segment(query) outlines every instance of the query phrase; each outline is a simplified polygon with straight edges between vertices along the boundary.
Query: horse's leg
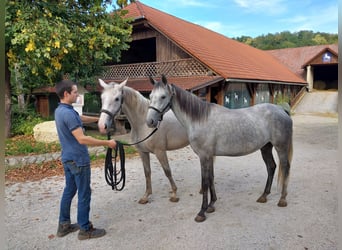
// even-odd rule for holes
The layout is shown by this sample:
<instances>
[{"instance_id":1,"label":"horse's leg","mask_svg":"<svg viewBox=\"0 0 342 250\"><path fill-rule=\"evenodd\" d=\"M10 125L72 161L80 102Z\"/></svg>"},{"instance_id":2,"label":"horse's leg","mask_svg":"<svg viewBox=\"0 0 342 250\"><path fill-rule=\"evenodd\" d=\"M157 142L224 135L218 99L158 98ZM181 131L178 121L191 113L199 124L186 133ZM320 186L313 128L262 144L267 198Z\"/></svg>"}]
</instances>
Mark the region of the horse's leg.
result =
<instances>
[{"instance_id":1,"label":"horse's leg","mask_svg":"<svg viewBox=\"0 0 342 250\"><path fill-rule=\"evenodd\" d=\"M160 152L156 152L156 156L159 161L160 162L166 176L169 180L171 186L170 197L170 201L173 202L178 202L179 200L179 198L177 196L177 187L172 176L172 173L169 164L167 156L166 151L158 151Z\"/></svg>"},{"instance_id":2,"label":"horse's leg","mask_svg":"<svg viewBox=\"0 0 342 250\"><path fill-rule=\"evenodd\" d=\"M209 168L209 187L211 199L207 210L206 212L211 213L215 211L215 209L214 205L217 199L214 182L214 172L213 159L212 159L208 162L210 163Z\"/></svg>"},{"instance_id":3,"label":"horse's leg","mask_svg":"<svg viewBox=\"0 0 342 250\"><path fill-rule=\"evenodd\" d=\"M202 197L202 204L200 212L199 212L195 218L195 221L198 222L202 222L206 219L205 212L207 211L208 207L208 197L209 177L209 159L204 157L200 157L201 171L201 188L203 192Z\"/></svg>"},{"instance_id":4,"label":"horse's leg","mask_svg":"<svg viewBox=\"0 0 342 250\"><path fill-rule=\"evenodd\" d=\"M287 205L286 197L287 195L287 189L289 177L291 158L292 160L292 142L291 140L290 145L287 149L288 150L277 150L279 157L279 174L278 181L282 187L281 196L280 201L279 199L278 206L281 207L286 207Z\"/></svg>"},{"instance_id":5,"label":"horse's leg","mask_svg":"<svg viewBox=\"0 0 342 250\"><path fill-rule=\"evenodd\" d=\"M140 157L141 157L144 169L145 178L146 182L146 189L145 193L141 199L139 201L140 204L146 204L148 201L148 196L152 194L151 175L150 161L150 157L149 153L139 151Z\"/></svg>"},{"instance_id":6,"label":"horse's leg","mask_svg":"<svg viewBox=\"0 0 342 250\"><path fill-rule=\"evenodd\" d=\"M257 202L263 203L267 202L267 195L270 194L272 184L276 167L276 164L274 160L272 152L273 146L271 143L267 143L263 148L261 148L262 157L266 165L268 175L266 185L264 191L264 193L258 198Z\"/></svg>"}]
</instances>

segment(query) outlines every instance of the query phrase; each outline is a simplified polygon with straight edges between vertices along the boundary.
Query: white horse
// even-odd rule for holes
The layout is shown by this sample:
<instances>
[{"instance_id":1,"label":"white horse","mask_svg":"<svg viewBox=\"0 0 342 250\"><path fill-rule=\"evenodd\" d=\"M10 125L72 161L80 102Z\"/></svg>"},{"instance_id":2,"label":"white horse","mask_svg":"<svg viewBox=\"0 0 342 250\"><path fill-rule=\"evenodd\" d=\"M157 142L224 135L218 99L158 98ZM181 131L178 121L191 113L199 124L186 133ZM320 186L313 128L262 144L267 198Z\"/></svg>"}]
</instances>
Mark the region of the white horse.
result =
<instances>
[{"instance_id":1,"label":"white horse","mask_svg":"<svg viewBox=\"0 0 342 250\"><path fill-rule=\"evenodd\" d=\"M126 86L127 79L120 84L113 82L106 84L103 80L99 79L99 83L103 87L103 91L101 95L102 105L101 113L98 123L98 127L101 133L105 133L107 128L112 121L114 117L121 109L126 116L131 126L131 138L132 142L137 142L142 140L148 136L153 130L147 126L145 122L149 104L149 100L142 96L138 91ZM139 201L140 204L147 204L149 196L152 192L150 158L150 153L155 154L171 184L170 201L174 202L178 202L177 192L177 188L172 176L171 170L169 164L166 151L178 149L186 146L189 144L185 130L175 117L173 112L166 112L163 122L155 133L146 140L136 145L136 147L142 160L146 181L146 190L144 195Z\"/></svg>"},{"instance_id":2,"label":"white horse","mask_svg":"<svg viewBox=\"0 0 342 250\"><path fill-rule=\"evenodd\" d=\"M190 144L195 153L199 156L201 167L202 185L203 199L201 209L195 219L199 223L205 220L205 212L215 212L214 204L217 199L214 184L214 179L213 160L214 156L240 156L249 154L260 149L267 168L268 176L265 188L263 194L259 197L258 202L267 202L267 196L270 192L276 165L272 153L273 146L278 153L279 163L278 181L282 187L281 197L277 206L284 207L288 205L286 200L288 180L292 155L292 120L290 116L282 107L270 103L261 104L246 108L238 109L229 109L219 105L203 101L196 96L172 84L167 84L167 80L164 75L160 83L151 78L150 79L154 87L150 95L150 108L147 115L146 121L149 127L155 127L161 120L164 113L171 108L180 122L186 129ZM208 206L208 188L209 188L211 199Z\"/></svg>"}]
</instances>

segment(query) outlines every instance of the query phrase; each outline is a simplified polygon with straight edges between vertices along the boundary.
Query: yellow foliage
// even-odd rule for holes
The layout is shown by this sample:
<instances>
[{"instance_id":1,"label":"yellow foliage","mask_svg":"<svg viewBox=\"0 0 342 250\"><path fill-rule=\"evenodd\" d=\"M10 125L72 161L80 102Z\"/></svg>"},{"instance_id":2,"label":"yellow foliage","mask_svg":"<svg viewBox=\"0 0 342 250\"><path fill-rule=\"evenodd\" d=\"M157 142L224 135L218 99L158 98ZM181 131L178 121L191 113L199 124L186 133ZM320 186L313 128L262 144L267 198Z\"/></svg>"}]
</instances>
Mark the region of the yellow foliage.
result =
<instances>
[{"instance_id":1,"label":"yellow foliage","mask_svg":"<svg viewBox=\"0 0 342 250\"><path fill-rule=\"evenodd\" d=\"M54 48L60 48L60 41L55 41L54 44Z\"/></svg>"},{"instance_id":2,"label":"yellow foliage","mask_svg":"<svg viewBox=\"0 0 342 250\"><path fill-rule=\"evenodd\" d=\"M63 67L62 66L58 59L57 58L53 58L51 64L52 62L52 64L55 68L55 69L59 70Z\"/></svg>"},{"instance_id":3,"label":"yellow foliage","mask_svg":"<svg viewBox=\"0 0 342 250\"><path fill-rule=\"evenodd\" d=\"M45 74L46 76L50 76L52 73L53 72L51 68L49 67L48 66L45 70Z\"/></svg>"},{"instance_id":4,"label":"yellow foliage","mask_svg":"<svg viewBox=\"0 0 342 250\"><path fill-rule=\"evenodd\" d=\"M25 49L26 52L33 51L35 48L35 44L33 40L30 40L30 41L27 45Z\"/></svg>"},{"instance_id":5,"label":"yellow foliage","mask_svg":"<svg viewBox=\"0 0 342 250\"><path fill-rule=\"evenodd\" d=\"M89 43L88 47L91 49L95 48L94 47L95 41L96 41L96 37L91 37L93 38L89 39L88 43Z\"/></svg>"},{"instance_id":6,"label":"yellow foliage","mask_svg":"<svg viewBox=\"0 0 342 250\"><path fill-rule=\"evenodd\" d=\"M8 49L10 50L7 52L7 55L8 59L12 59L16 57L15 56L13 53L12 49Z\"/></svg>"},{"instance_id":7,"label":"yellow foliage","mask_svg":"<svg viewBox=\"0 0 342 250\"><path fill-rule=\"evenodd\" d=\"M33 75L38 75L37 68L35 67L34 68L33 67L31 71Z\"/></svg>"}]
</instances>

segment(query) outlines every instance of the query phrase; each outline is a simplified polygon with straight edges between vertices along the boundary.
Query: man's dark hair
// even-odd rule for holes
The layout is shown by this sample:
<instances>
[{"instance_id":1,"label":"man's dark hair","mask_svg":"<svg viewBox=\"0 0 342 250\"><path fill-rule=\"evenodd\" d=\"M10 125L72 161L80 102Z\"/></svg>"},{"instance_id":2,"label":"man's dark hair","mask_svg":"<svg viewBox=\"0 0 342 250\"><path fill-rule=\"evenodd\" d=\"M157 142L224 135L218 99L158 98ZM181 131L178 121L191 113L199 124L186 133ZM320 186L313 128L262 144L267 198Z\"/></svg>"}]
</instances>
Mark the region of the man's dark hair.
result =
<instances>
[{"instance_id":1,"label":"man's dark hair","mask_svg":"<svg viewBox=\"0 0 342 250\"><path fill-rule=\"evenodd\" d=\"M77 85L76 83L70 80L63 80L59 82L58 82L55 87L57 96L61 99L65 98L64 97L64 92L67 91L69 93L71 93L72 89L72 86Z\"/></svg>"}]
</instances>

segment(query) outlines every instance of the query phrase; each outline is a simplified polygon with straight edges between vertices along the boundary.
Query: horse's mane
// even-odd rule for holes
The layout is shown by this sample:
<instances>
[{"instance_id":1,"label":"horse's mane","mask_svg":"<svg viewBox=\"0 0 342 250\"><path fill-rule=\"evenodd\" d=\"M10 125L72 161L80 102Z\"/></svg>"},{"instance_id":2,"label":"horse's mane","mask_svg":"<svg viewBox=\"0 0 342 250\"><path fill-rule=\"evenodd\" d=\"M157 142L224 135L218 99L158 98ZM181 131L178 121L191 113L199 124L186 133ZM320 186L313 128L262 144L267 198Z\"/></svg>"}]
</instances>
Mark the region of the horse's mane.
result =
<instances>
[{"instance_id":1,"label":"horse's mane","mask_svg":"<svg viewBox=\"0 0 342 250\"><path fill-rule=\"evenodd\" d=\"M149 106L149 102L147 98L144 97L141 93L137 91L132 88L125 86L123 89L124 92L123 93L125 100L130 100L131 104L137 108L139 112L147 112L148 106Z\"/></svg>"},{"instance_id":2,"label":"horse's mane","mask_svg":"<svg viewBox=\"0 0 342 250\"><path fill-rule=\"evenodd\" d=\"M210 112L211 103L209 103L198 98L198 97L191 93L180 88L173 84L172 85L172 86L175 92L175 94L173 98L177 98L176 99L179 104L180 109L185 113L192 119L199 122L207 120L208 116L209 116Z\"/></svg>"}]
</instances>

